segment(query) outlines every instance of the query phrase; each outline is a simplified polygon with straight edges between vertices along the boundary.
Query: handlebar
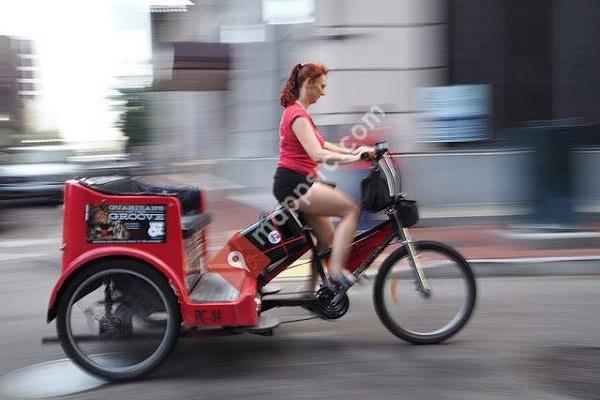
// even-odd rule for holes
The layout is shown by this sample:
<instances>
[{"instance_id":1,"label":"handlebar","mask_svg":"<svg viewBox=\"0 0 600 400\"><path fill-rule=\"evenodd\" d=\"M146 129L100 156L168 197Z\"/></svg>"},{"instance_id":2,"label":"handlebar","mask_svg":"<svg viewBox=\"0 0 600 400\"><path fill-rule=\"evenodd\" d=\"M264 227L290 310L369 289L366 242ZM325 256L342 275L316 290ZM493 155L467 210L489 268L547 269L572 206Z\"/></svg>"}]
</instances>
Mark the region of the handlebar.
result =
<instances>
[{"instance_id":1,"label":"handlebar","mask_svg":"<svg viewBox=\"0 0 600 400\"><path fill-rule=\"evenodd\" d=\"M378 161L388 150L388 146L387 142L378 142L375 146L375 153L373 157L372 156L373 161ZM368 152L362 152L360 155L360 159L363 160L367 160L371 158Z\"/></svg>"},{"instance_id":2,"label":"handlebar","mask_svg":"<svg viewBox=\"0 0 600 400\"><path fill-rule=\"evenodd\" d=\"M376 143L373 157L370 157L369 152L361 152L359 156L360 160L371 160L373 167L379 167L385 176L390 196L391 197L401 196L400 187L400 179L392 160L391 157L384 158L385 154L389 152L389 148L386 141Z\"/></svg>"}]
</instances>

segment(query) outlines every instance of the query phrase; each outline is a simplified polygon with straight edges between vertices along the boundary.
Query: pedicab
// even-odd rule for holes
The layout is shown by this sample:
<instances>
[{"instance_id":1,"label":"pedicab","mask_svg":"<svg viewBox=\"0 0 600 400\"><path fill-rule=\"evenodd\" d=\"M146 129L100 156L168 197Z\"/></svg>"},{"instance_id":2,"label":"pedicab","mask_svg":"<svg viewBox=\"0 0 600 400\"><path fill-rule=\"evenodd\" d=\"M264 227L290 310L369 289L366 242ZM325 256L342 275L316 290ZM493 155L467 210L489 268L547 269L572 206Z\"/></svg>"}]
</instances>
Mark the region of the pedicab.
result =
<instances>
[{"instance_id":1,"label":"pedicab","mask_svg":"<svg viewBox=\"0 0 600 400\"><path fill-rule=\"evenodd\" d=\"M280 322L267 311L280 307L303 307L322 319L333 320L343 317L350 308L349 292L332 281L325 267L332 249L317 252L310 228L293 208L280 205L231 237L210 261L207 254L207 228L211 221L202 190L195 187L153 186L132 178L114 177L71 179L65 183L61 274L52 291L47 314L48 323L56 319L57 338L69 358L86 371L111 381L132 380L151 372L168 356L180 336L196 331L246 332L270 335ZM379 264L373 288L373 301L378 318L392 334L413 344L434 344L447 340L463 328L472 314L476 301L476 281L469 264L457 251L442 243L412 240L408 228L418 221L417 204L400 191L400 177L386 143L377 143L370 174L363 182L363 211L384 211L385 220L353 237L347 267L358 281L388 246L397 247ZM307 253L311 254L309 262L320 278L318 289L309 293L265 293L261 289Z\"/></svg>"}]
</instances>

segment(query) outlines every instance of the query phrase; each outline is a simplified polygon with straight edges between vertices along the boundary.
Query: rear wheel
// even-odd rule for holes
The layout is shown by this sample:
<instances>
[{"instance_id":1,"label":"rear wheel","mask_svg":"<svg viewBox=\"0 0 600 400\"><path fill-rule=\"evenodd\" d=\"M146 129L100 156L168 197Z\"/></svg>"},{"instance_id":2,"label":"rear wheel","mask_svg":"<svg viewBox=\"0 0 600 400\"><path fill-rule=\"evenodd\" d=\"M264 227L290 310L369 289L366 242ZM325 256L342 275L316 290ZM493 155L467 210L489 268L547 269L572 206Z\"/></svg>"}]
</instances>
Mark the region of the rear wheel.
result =
<instances>
[{"instance_id":1,"label":"rear wheel","mask_svg":"<svg viewBox=\"0 0 600 400\"><path fill-rule=\"evenodd\" d=\"M374 303L378 316L387 329L399 338L417 344L432 344L439 343L451 337L463 328L468 321L474 309L476 301L476 282L472 271L466 260L457 252L448 246L435 242L416 242L415 247L420 259L424 275L431 289L431 293L428 297L417 289L414 269L410 266L406 247L398 249L384 260L377 275L374 287Z\"/></svg>"},{"instance_id":2,"label":"rear wheel","mask_svg":"<svg viewBox=\"0 0 600 400\"><path fill-rule=\"evenodd\" d=\"M78 365L91 373L110 380L126 380L136 378L148 373L158 366L169 354L178 336L181 322L178 303L173 291L163 276L155 270L143 263L127 259L114 259L101 262L81 274L68 286L59 303L57 318L57 333L66 354Z\"/></svg>"}]
</instances>

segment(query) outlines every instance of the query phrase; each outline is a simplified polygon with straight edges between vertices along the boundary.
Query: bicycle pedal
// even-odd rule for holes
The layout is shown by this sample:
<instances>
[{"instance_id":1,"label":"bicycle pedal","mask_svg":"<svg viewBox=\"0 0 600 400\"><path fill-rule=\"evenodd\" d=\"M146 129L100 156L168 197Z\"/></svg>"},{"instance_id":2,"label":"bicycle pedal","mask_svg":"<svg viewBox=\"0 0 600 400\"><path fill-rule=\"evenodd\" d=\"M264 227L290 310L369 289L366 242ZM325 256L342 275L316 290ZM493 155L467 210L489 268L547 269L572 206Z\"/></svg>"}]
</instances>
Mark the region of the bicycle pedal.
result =
<instances>
[{"instance_id":1,"label":"bicycle pedal","mask_svg":"<svg viewBox=\"0 0 600 400\"><path fill-rule=\"evenodd\" d=\"M339 305L342 300L346 297L346 291L338 291L336 295L333 298L330 303L332 307L335 307Z\"/></svg>"}]
</instances>

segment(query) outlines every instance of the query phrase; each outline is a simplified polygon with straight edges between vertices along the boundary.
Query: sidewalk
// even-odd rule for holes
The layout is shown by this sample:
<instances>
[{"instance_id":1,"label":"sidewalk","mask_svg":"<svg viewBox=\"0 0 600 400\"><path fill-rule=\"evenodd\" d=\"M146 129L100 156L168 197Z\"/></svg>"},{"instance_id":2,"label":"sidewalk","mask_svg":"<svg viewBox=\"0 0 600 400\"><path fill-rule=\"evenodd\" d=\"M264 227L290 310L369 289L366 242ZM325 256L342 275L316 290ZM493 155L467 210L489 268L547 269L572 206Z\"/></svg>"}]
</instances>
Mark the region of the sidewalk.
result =
<instances>
[{"instance_id":1,"label":"sidewalk","mask_svg":"<svg viewBox=\"0 0 600 400\"><path fill-rule=\"evenodd\" d=\"M488 275L539 274L600 274L600 226L596 224L584 227L581 231L574 231L546 233L527 232L512 225L514 221L506 211L483 207L455 208L444 213L442 209L431 210L421 209L421 222L409 230L415 240L430 240L443 242L457 249L474 267L476 272ZM261 210L269 209L276 204L271 194L247 189L210 176L180 174L152 177L152 181L174 184L194 184L203 187L208 210L214 216L208 232L209 257L213 256L226 242L234 232L256 221ZM296 278L306 276L308 267L291 268L285 275ZM514 209L512 213L523 213L527 211ZM470 212L474 217L468 218Z\"/></svg>"}]
</instances>

